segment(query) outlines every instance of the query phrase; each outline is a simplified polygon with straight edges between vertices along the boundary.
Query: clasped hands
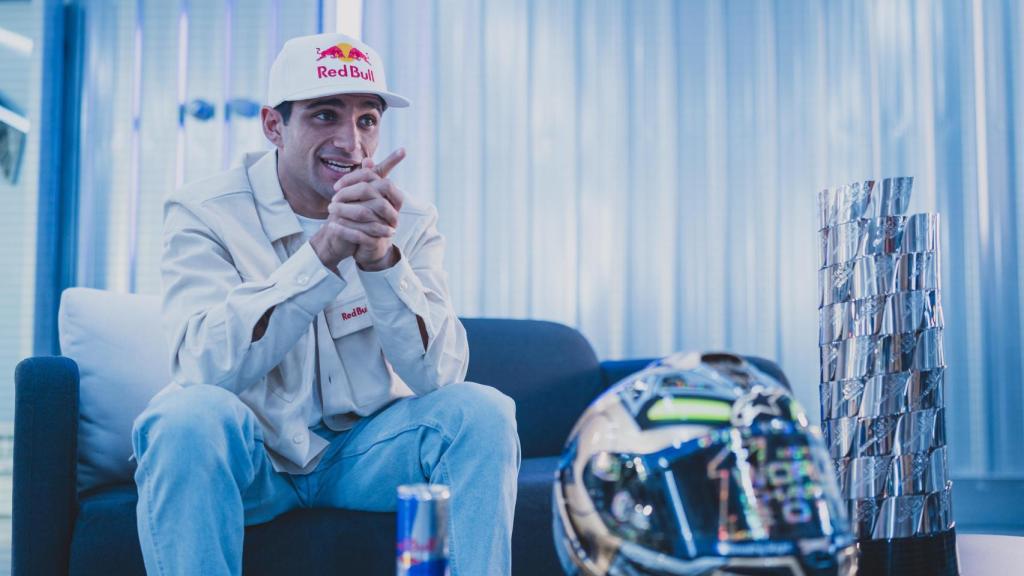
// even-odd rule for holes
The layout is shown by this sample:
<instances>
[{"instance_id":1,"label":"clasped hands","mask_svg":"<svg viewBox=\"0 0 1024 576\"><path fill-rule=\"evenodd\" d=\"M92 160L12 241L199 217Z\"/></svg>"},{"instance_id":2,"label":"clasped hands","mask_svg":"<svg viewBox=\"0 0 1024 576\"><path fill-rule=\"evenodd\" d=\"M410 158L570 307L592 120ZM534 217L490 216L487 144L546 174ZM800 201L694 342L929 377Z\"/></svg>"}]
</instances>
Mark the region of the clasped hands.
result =
<instances>
[{"instance_id":1,"label":"clasped hands","mask_svg":"<svg viewBox=\"0 0 1024 576\"><path fill-rule=\"evenodd\" d=\"M311 240L314 250L327 267L333 269L345 258L352 256L361 269L373 271L382 270L393 266L400 258L392 242L403 200L403 194L387 177L389 173L405 156L405 151L400 147L379 164L374 164L371 158L364 159L360 167L345 175L334 184L335 193L328 206L328 217L326 222Z\"/></svg>"}]
</instances>

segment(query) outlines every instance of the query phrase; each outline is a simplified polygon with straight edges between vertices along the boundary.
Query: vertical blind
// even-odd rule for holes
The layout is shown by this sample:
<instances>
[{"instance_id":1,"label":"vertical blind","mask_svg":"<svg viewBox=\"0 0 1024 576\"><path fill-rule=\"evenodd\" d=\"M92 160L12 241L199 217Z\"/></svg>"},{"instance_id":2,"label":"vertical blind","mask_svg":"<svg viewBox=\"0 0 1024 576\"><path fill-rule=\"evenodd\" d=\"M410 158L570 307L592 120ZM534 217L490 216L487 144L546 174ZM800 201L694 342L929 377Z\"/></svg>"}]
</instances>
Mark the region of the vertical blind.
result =
<instances>
[{"instance_id":1,"label":"vertical blind","mask_svg":"<svg viewBox=\"0 0 1024 576\"><path fill-rule=\"evenodd\" d=\"M916 177L911 211L941 212L946 357L950 367L946 397L952 466L959 477L1024 478L1021 330L1021 281L1018 271L1024 252L1024 206L1019 202L1023 128L1024 7L1012 0L629 1L625 0L377 0L364 4L364 39L384 54L392 87L414 100L414 108L386 113L384 147L407 146L410 157L395 175L410 193L431 200L439 206L454 302L463 315L530 317L557 320L580 328L604 358L655 356L683 349L722 349L775 358L791 376L802 404L817 412L816 192L824 187L899 174Z\"/></svg>"}]
</instances>

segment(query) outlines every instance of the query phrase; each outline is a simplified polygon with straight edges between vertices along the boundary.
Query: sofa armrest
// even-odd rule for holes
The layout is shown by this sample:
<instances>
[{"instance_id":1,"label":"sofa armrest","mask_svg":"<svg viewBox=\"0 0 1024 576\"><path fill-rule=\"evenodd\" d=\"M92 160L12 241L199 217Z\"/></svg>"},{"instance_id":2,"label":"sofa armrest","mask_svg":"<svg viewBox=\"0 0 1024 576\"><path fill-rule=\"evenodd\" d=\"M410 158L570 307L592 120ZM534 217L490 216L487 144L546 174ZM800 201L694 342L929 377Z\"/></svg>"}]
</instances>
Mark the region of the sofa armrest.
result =
<instances>
[{"instance_id":1,"label":"sofa armrest","mask_svg":"<svg viewBox=\"0 0 1024 576\"><path fill-rule=\"evenodd\" d=\"M15 404L12 545L12 572L15 576L67 574L71 537L77 511L76 480L76 445L78 418L79 370L72 360L62 357L36 357L24 360L17 366L15 374L16 388Z\"/></svg>"}]
</instances>

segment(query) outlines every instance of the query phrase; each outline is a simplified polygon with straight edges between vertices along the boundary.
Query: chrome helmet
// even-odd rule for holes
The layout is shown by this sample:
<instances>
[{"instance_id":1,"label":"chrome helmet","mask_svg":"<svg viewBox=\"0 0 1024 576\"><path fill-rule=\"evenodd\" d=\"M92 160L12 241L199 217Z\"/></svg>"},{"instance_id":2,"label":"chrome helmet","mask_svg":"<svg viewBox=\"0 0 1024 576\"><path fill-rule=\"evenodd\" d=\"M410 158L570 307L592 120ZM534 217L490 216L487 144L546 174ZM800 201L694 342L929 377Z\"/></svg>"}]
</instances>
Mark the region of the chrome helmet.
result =
<instances>
[{"instance_id":1,"label":"chrome helmet","mask_svg":"<svg viewBox=\"0 0 1024 576\"><path fill-rule=\"evenodd\" d=\"M595 575L813 575L848 576L856 573L856 548L838 492L832 464L820 436L785 385L737 355L682 353L665 358L609 388L586 409L570 435L556 473L553 492L555 545L567 574Z\"/></svg>"}]
</instances>

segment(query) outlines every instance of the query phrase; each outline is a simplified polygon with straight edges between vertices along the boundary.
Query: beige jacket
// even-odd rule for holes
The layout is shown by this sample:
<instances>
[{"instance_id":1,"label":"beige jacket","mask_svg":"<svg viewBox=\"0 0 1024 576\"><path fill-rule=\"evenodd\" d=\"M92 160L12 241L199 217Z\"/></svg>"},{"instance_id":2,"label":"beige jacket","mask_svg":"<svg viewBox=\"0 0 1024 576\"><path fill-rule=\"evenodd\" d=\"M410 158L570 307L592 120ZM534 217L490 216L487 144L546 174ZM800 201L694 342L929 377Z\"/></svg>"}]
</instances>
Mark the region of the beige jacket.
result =
<instances>
[{"instance_id":1,"label":"beige jacket","mask_svg":"<svg viewBox=\"0 0 1024 576\"><path fill-rule=\"evenodd\" d=\"M164 392L199 383L218 385L237 394L259 419L272 461L278 470L305 474L314 468L327 442L309 430L309 408L315 404L314 388L319 370L323 419L330 428L340 431L402 396L425 394L446 384L464 380L468 363L468 347L465 332L450 304L443 261L443 240L436 228L437 213L435 207L406 198L394 242L402 255L398 264L381 272L360 271L350 257L339 265L340 277L324 267L307 241L303 243L300 225L283 195L277 176L275 152L247 155L242 166L185 186L165 202L162 271L162 317L171 353L172 382ZM252 342L254 326L269 308L275 308L263 338ZM425 351L416 316L424 321L428 338Z\"/></svg>"}]
</instances>

